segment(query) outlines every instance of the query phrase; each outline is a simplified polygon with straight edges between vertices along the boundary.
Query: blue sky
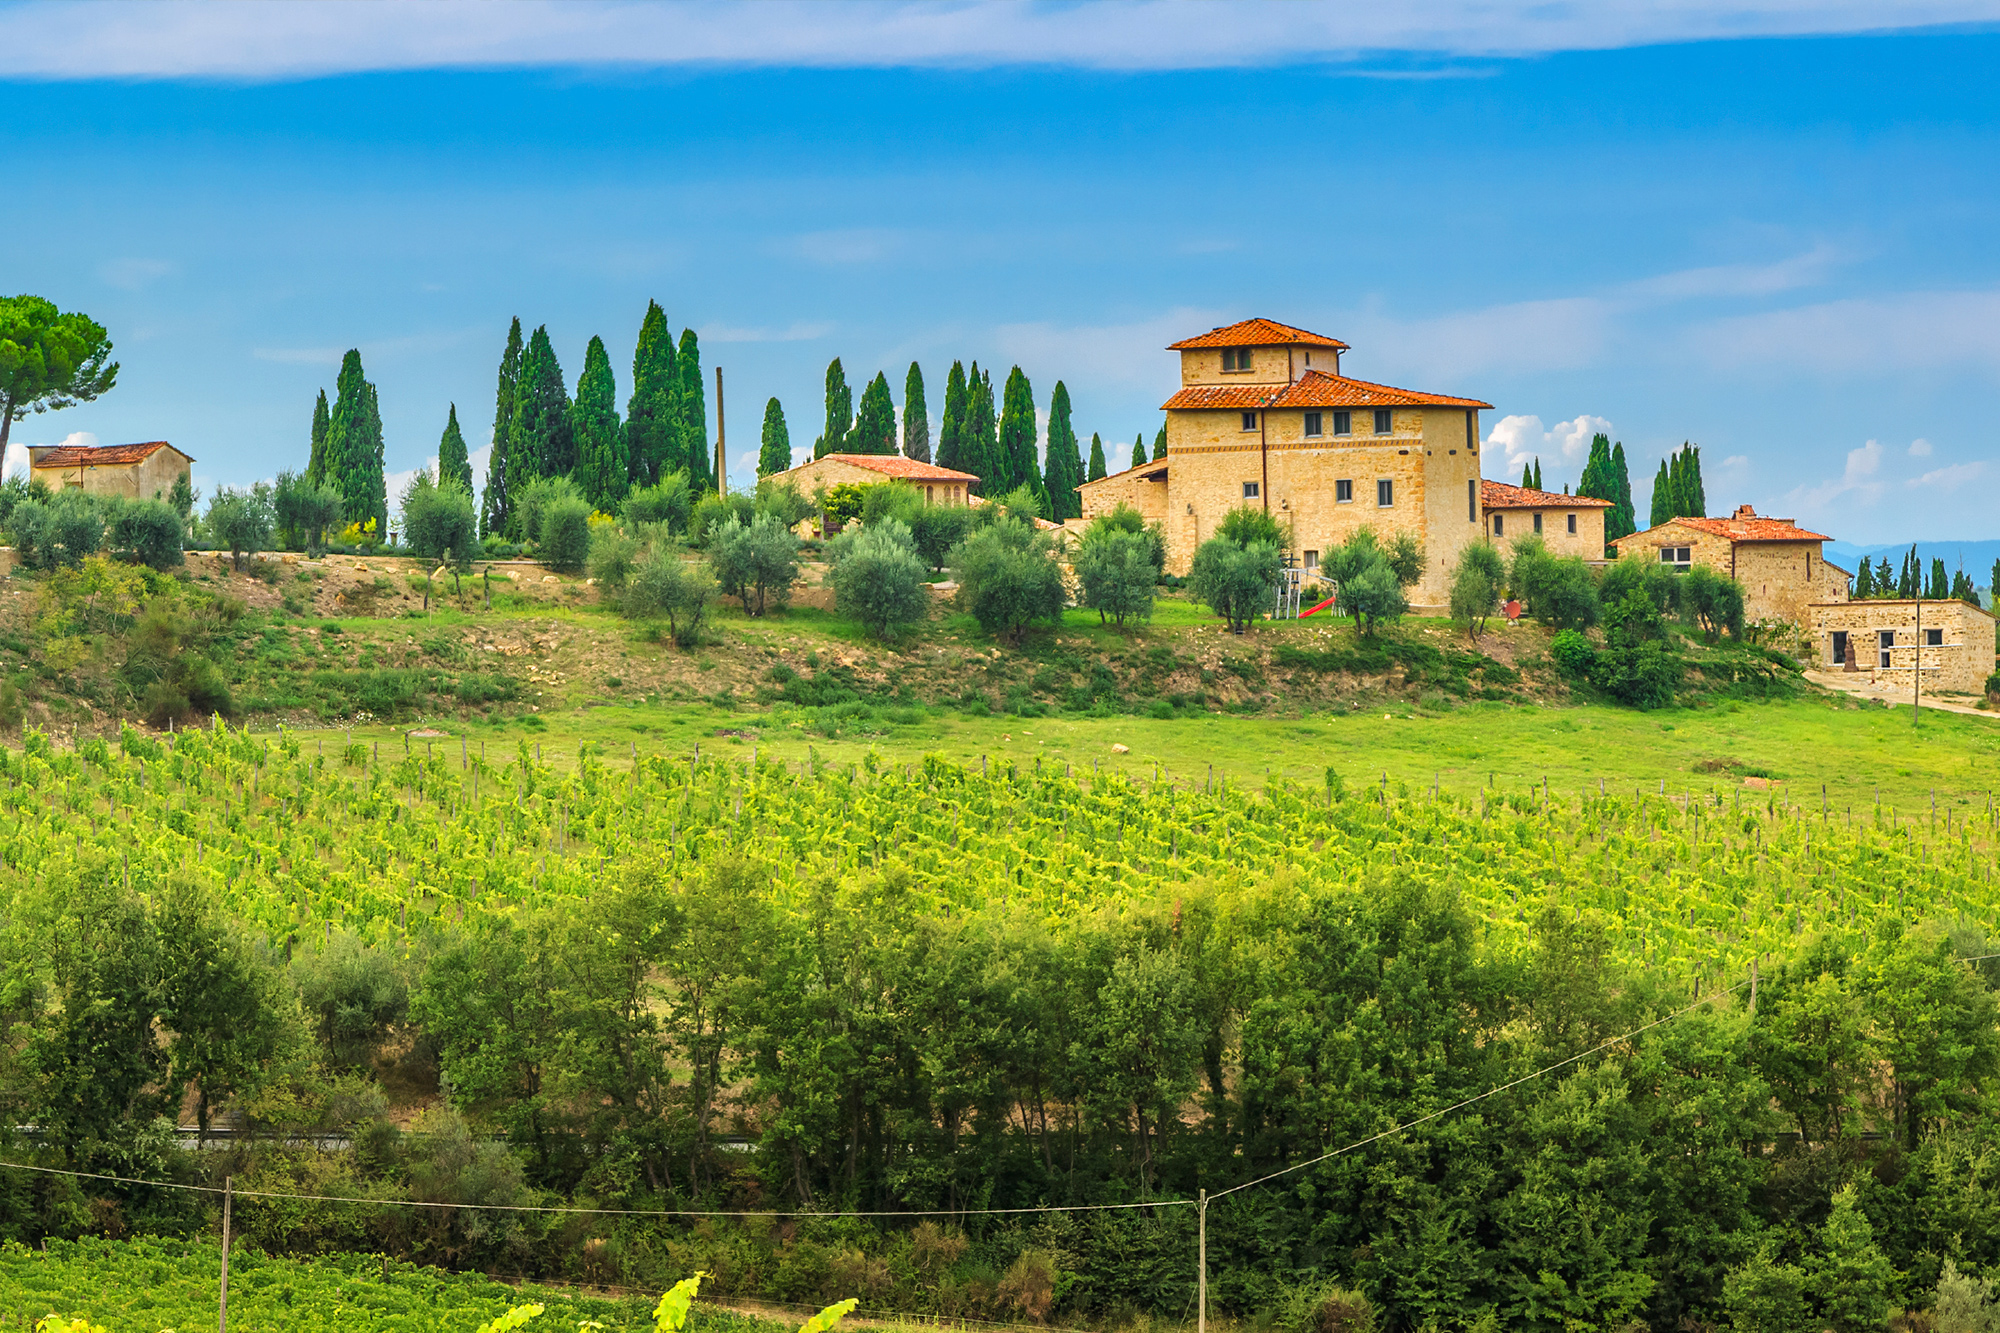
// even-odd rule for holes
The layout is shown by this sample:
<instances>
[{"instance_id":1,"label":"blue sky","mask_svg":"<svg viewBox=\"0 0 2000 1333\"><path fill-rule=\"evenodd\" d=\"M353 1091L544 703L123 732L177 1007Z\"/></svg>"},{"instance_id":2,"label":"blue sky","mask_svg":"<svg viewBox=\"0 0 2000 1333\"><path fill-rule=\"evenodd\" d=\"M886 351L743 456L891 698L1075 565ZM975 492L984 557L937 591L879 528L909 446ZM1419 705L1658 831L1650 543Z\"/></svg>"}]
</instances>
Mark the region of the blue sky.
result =
<instances>
[{"instance_id":1,"label":"blue sky","mask_svg":"<svg viewBox=\"0 0 2000 1333\"><path fill-rule=\"evenodd\" d=\"M1746 501L1855 543L1999 537L2000 419L1992 404L2000 362L2000 6L1971 4L1641 8L1409 5L1387 20L1364 6L1138 5L985 7L981 5L426 7L0 6L0 48L13 50L5 172L13 219L0 284L87 311L110 327L124 369L104 400L17 424L17 443L168 438L198 456L197 484L243 483L304 462L312 400L353 345L380 388L392 472L430 459L452 401L475 448L486 439L507 320L547 324L572 383L591 335L604 336L626 394L633 340L649 297L701 334L706 364L726 369L733 479L750 478L763 402L778 395L801 447L818 433L825 362L840 355L853 381L923 363L935 408L953 358L1024 367L1043 407L1057 378L1069 384L1080 430L1129 447L1177 381L1169 340L1259 314L1346 339L1349 374L1493 401L1490 475L1518 479L1520 457L1539 453L1547 481L1574 480L1593 428L1625 441L1642 497L1659 456L1688 439L1703 446L1712 513ZM1879 31L1890 20L1954 26Z\"/></svg>"}]
</instances>

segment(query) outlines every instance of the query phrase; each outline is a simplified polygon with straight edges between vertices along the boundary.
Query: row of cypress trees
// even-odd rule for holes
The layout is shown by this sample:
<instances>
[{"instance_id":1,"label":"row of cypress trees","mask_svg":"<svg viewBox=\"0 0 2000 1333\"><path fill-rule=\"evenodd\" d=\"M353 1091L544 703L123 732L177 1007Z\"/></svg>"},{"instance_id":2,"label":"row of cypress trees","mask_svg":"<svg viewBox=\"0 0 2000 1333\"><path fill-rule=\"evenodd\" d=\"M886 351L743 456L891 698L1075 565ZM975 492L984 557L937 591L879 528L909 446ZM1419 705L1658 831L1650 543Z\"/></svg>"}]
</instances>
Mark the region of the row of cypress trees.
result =
<instances>
[{"instance_id":1,"label":"row of cypress trees","mask_svg":"<svg viewBox=\"0 0 2000 1333\"><path fill-rule=\"evenodd\" d=\"M1636 516L1626 455L1621 441L1614 444L1604 433L1596 433L1575 494L1611 502L1611 508L1605 512L1605 538L1608 543L1636 532Z\"/></svg>"},{"instance_id":2,"label":"row of cypress trees","mask_svg":"<svg viewBox=\"0 0 2000 1333\"><path fill-rule=\"evenodd\" d=\"M1892 571L1886 555L1873 565L1864 556L1854 577L1852 594L1853 599L1959 599L1975 606L1982 604L1976 585L1963 569L1948 573L1942 558L1932 557L1926 579L1924 563L1913 545L1902 557L1899 570ZM1992 573L1994 595L2000 598L2000 560L1996 560Z\"/></svg>"},{"instance_id":3,"label":"row of cypress trees","mask_svg":"<svg viewBox=\"0 0 2000 1333\"><path fill-rule=\"evenodd\" d=\"M590 339L573 401L545 325L537 327L524 343L520 318L513 320L499 369L493 435L481 515L481 534L517 537L516 498L538 478L569 477L596 509L614 510L630 488L651 486L675 471L686 471L696 492L713 489L716 481L706 426L705 390L697 334L688 327L676 341L660 303L651 301L641 326L633 362L632 389L622 421L618 412L615 376L601 336ZM440 474L445 474L445 448L440 449ZM455 405L446 441L456 428Z\"/></svg>"},{"instance_id":4,"label":"row of cypress trees","mask_svg":"<svg viewBox=\"0 0 2000 1333\"><path fill-rule=\"evenodd\" d=\"M378 532L386 532L387 504L383 433L376 386L366 378L358 348L346 351L336 381L336 397L330 408L324 389L319 392L314 412L306 480L314 487L330 487L341 495L344 521L364 525L372 519Z\"/></svg>"},{"instance_id":5,"label":"row of cypress trees","mask_svg":"<svg viewBox=\"0 0 2000 1333\"><path fill-rule=\"evenodd\" d=\"M1662 460L1654 485L1651 506L1651 527L1678 517L1706 517L1706 502L1699 447L1684 442L1683 448Z\"/></svg>"}]
</instances>

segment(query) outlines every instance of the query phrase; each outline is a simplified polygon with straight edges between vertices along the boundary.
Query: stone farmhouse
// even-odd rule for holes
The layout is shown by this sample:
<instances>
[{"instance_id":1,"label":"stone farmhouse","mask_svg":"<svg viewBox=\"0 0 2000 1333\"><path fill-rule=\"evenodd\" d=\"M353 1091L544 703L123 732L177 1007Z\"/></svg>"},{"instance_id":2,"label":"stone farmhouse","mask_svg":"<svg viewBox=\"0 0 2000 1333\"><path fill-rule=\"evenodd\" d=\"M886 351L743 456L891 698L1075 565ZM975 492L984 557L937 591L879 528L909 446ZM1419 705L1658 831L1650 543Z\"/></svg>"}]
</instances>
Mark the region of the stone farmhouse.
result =
<instances>
[{"instance_id":1,"label":"stone farmhouse","mask_svg":"<svg viewBox=\"0 0 2000 1333\"><path fill-rule=\"evenodd\" d=\"M54 492L69 488L130 499L167 499L177 480L190 478L193 458L164 440L142 443L107 446L29 446L30 479L42 481Z\"/></svg>"},{"instance_id":2,"label":"stone farmhouse","mask_svg":"<svg viewBox=\"0 0 2000 1333\"><path fill-rule=\"evenodd\" d=\"M825 455L766 478L779 486L794 485L809 498L817 489L841 484L870 485L895 480L909 482L923 494L927 503L961 505L971 502L969 487L980 481L976 475L896 455L834 453Z\"/></svg>"},{"instance_id":3,"label":"stone farmhouse","mask_svg":"<svg viewBox=\"0 0 2000 1333\"><path fill-rule=\"evenodd\" d=\"M1231 510L1248 504L1264 508L1290 532L1293 557L1308 568L1364 525L1385 535L1408 530L1424 544L1428 565L1411 601L1441 606L1447 599L1447 576L1461 549L1483 532L1479 413L1492 405L1477 399L1397 388L1342 375L1342 341L1259 317L1223 327L1169 345L1180 354L1182 388L1166 401L1166 457L1080 486L1084 520L1126 503L1164 527L1168 571L1185 575L1197 547Z\"/></svg>"},{"instance_id":4,"label":"stone farmhouse","mask_svg":"<svg viewBox=\"0 0 2000 1333\"><path fill-rule=\"evenodd\" d=\"M1956 599L1842 599L1811 604L1811 631L1818 660L1829 670L1869 674L1872 683L1910 691L1913 673L1921 673L1923 691L1979 694L1995 665L1995 617L1985 610Z\"/></svg>"},{"instance_id":5,"label":"stone farmhouse","mask_svg":"<svg viewBox=\"0 0 2000 1333\"><path fill-rule=\"evenodd\" d=\"M1621 555L1636 550L1682 571L1702 563L1744 585L1746 622L1786 622L1810 631L1813 621L1812 604L1846 602L1849 590L1849 572L1824 560L1821 545L1831 538L1799 528L1792 520L1759 516L1746 503L1727 518L1680 517L1614 542Z\"/></svg>"},{"instance_id":6,"label":"stone farmhouse","mask_svg":"<svg viewBox=\"0 0 2000 1333\"><path fill-rule=\"evenodd\" d=\"M1605 514L1612 506L1610 501L1514 486L1488 480L1482 483L1482 503L1486 534L1497 546L1530 535L1540 536L1551 552L1561 556L1578 556L1591 561L1603 561L1605 549Z\"/></svg>"}]
</instances>

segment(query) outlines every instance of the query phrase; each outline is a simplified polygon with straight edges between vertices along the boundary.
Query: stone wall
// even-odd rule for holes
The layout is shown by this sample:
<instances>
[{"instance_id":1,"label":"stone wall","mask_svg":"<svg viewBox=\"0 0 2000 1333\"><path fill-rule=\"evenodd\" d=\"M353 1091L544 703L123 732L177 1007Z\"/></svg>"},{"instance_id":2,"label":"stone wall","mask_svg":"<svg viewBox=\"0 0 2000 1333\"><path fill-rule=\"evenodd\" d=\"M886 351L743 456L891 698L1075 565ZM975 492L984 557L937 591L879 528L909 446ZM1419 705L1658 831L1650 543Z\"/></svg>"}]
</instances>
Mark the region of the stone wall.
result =
<instances>
[{"instance_id":1,"label":"stone wall","mask_svg":"<svg viewBox=\"0 0 2000 1333\"><path fill-rule=\"evenodd\" d=\"M1844 631L1854 642L1857 669L1877 683L1910 689L1913 664L1921 662L1924 691L1978 694L1995 668L1995 620L1990 614L1957 600L1866 600L1823 602L1806 605L1818 666L1839 671L1844 664L1834 653L1835 633ZM1918 643L1919 607L1926 643ZM1880 642L1883 634L1892 636L1893 643L1885 650ZM1935 630L1942 642L1934 646L1928 642ZM1889 667L1880 666L1883 651L1889 653Z\"/></svg>"},{"instance_id":2,"label":"stone wall","mask_svg":"<svg viewBox=\"0 0 2000 1333\"><path fill-rule=\"evenodd\" d=\"M1670 522L1650 531L1621 539L1620 551L1637 551L1655 560L1661 547L1688 546L1692 563L1706 565L1744 585L1746 622L1775 621L1806 627L1810 624L1810 604L1845 600L1848 594L1848 574L1822 559L1820 542L1739 541Z\"/></svg>"},{"instance_id":3,"label":"stone wall","mask_svg":"<svg viewBox=\"0 0 2000 1333\"><path fill-rule=\"evenodd\" d=\"M1085 484L1078 489L1081 500L1081 518L1086 522L1123 504L1135 509L1148 524L1159 523L1164 528L1168 510L1168 466L1164 463L1150 463Z\"/></svg>"},{"instance_id":4,"label":"stone wall","mask_svg":"<svg viewBox=\"0 0 2000 1333\"><path fill-rule=\"evenodd\" d=\"M1496 544L1507 545L1523 537L1539 533L1550 551L1561 556L1579 556L1592 562L1605 559L1604 525L1606 509L1594 507L1571 508L1547 507L1536 509L1491 509L1486 512L1485 533ZM1575 533L1569 532L1569 521L1573 516L1576 527Z\"/></svg>"},{"instance_id":5,"label":"stone wall","mask_svg":"<svg viewBox=\"0 0 2000 1333\"><path fill-rule=\"evenodd\" d=\"M778 486L795 485L809 500L818 488L846 484L865 486L877 485L896 480L908 480L929 503L966 504L965 483L929 481L919 478L898 478L828 455L765 478Z\"/></svg>"}]
</instances>

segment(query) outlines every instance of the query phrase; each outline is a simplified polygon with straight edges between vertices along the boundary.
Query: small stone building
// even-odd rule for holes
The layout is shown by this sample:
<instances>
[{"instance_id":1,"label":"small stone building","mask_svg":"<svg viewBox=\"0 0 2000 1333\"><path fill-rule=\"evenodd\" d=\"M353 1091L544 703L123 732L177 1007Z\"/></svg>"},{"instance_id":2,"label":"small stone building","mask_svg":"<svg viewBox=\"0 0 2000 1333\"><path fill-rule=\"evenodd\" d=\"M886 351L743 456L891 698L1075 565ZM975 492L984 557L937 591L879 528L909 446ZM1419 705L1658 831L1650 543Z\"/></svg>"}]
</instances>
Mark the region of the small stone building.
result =
<instances>
[{"instance_id":1,"label":"small stone building","mask_svg":"<svg viewBox=\"0 0 2000 1333\"><path fill-rule=\"evenodd\" d=\"M1809 607L1816 660L1826 669L1867 673L1875 684L1912 689L1912 670L1921 667L1923 691L1979 694L1996 664L1995 618L1990 612L1955 599L1870 599L1817 602Z\"/></svg>"},{"instance_id":2,"label":"small stone building","mask_svg":"<svg viewBox=\"0 0 2000 1333\"><path fill-rule=\"evenodd\" d=\"M766 478L777 485L794 485L809 498L818 488L843 484L872 485L898 480L912 484L930 504L963 505L969 503L969 486L979 481L976 475L891 454L885 455L835 453L821 457Z\"/></svg>"},{"instance_id":3,"label":"small stone building","mask_svg":"<svg viewBox=\"0 0 2000 1333\"><path fill-rule=\"evenodd\" d=\"M1799 528L1792 520L1759 516L1746 503L1727 518L1679 517L1612 543L1622 555L1636 550L1682 571L1700 563L1727 575L1744 586L1746 622L1785 622L1809 630L1812 622L1808 608L1816 603L1845 601L1849 591L1849 572L1824 560L1821 544L1832 538Z\"/></svg>"},{"instance_id":4,"label":"small stone building","mask_svg":"<svg viewBox=\"0 0 2000 1333\"><path fill-rule=\"evenodd\" d=\"M1411 593L1413 603L1444 605L1449 572L1463 546L1482 535L1478 413L1491 405L1477 399L1410 390L1349 378L1340 372L1344 342L1273 321L1253 318L1170 344L1180 357L1181 388L1165 402L1167 457L1080 486L1085 520L1127 503L1165 530L1167 570L1185 575L1196 550L1232 509L1259 506L1286 528L1299 565L1309 568L1364 525L1385 536L1409 531L1425 546L1426 572Z\"/></svg>"},{"instance_id":5,"label":"small stone building","mask_svg":"<svg viewBox=\"0 0 2000 1333\"><path fill-rule=\"evenodd\" d=\"M1605 512L1612 506L1610 501L1509 485L1491 480L1482 482L1482 507L1487 537L1499 546L1524 536L1540 535L1551 552L1563 556L1576 555L1593 562L1605 559Z\"/></svg>"},{"instance_id":6,"label":"small stone building","mask_svg":"<svg viewBox=\"0 0 2000 1333\"><path fill-rule=\"evenodd\" d=\"M163 440L143 443L106 446L29 446L30 479L44 482L53 492L69 488L130 499L168 499L177 481L191 478L192 457Z\"/></svg>"}]
</instances>

